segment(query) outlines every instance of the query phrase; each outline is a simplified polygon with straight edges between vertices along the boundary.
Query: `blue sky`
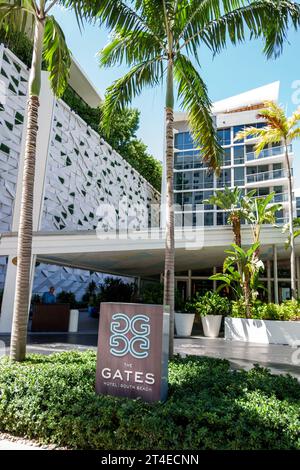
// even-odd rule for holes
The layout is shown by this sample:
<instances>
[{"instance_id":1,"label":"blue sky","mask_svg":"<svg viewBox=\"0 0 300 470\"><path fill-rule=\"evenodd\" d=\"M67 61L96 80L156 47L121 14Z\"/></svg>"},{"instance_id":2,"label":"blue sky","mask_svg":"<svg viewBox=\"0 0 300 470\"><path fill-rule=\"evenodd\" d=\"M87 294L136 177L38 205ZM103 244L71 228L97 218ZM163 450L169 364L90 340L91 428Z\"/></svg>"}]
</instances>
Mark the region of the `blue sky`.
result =
<instances>
[{"instance_id":1,"label":"blue sky","mask_svg":"<svg viewBox=\"0 0 300 470\"><path fill-rule=\"evenodd\" d=\"M222 99L274 81L280 80L280 103L286 107L289 114L293 112L300 104L300 91L298 95L298 103L293 103L293 95L296 91L291 87L298 80L298 90L300 90L300 59L299 55L300 37L300 32L290 31L288 41L285 45L283 54L276 60L267 60L262 53L262 43L258 41L250 41L236 47L230 46L219 55L213 59L209 51L205 48L200 52L202 67L200 71L208 87L209 95L213 101ZM109 69L100 69L96 54L109 41L109 32L104 28L88 25L84 29L80 35L76 21L72 13L57 7L52 11L64 30L69 48L98 90L103 97L106 87L126 72L126 67L122 66ZM157 158L161 160L163 151L164 113L164 88L162 86L155 89L145 89L141 96L133 101L133 106L138 108L141 112L140 128L138 134L148 146L150 152ZM294 173L296 180L296 187L300 187L300 141L294 145L295 158ZM177 110L181 109L177 103Z\"/></svg>"}]
</instances>

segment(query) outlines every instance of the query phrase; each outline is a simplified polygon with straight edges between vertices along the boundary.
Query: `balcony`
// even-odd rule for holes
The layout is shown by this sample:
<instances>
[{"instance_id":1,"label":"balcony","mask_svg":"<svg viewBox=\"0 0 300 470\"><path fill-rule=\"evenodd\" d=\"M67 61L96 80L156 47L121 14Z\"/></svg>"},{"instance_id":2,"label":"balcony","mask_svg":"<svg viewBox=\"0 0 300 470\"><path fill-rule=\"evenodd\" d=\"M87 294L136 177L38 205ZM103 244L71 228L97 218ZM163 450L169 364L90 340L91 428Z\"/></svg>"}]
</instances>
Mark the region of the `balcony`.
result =
<instances>
[{"instance_id":1,"label":"balcony","mask_svg":"<svg viewBox=\"0 0 300 470\"><path fill-rule=\"evenodd\" d=\"M267 183L271 180L286 179L288 175L287 170L283 169L275 169L277 170L272 170L270 171L253 174L248 174L246 177L246 183L248 184ZM262 186L262 184L259 185Z\"/></svg>"},{"instance_id":2,"label":"balcony","mask_svg":"<svg viewBox=\"0 0 300 470\"><path fill-rule=\"evenodd\" d=\"M246 159L247 163L252 162L256 162L257 160L266 159L266 158L271 160L274 161L278 160L278 157L282 157L285 153L285 149L284 146L277 146L275 147L269 148L262 151L256 158L255 153L256 152L252 152L246 153ZM292 145L289 145L288 148L289 156L292 152Z\"/></svg>"}]
</instances>

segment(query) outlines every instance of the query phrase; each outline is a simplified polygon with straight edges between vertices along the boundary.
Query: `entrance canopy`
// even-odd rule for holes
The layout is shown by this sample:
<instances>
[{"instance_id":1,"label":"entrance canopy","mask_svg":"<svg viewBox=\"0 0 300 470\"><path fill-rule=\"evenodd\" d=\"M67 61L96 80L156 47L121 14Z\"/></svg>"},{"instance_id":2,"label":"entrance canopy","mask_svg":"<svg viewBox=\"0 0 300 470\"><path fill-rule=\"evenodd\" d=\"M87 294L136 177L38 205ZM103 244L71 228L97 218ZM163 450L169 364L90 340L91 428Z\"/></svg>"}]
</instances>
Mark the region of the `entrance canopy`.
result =
<instances>
[{"instance_id":1,"label":"entrance canopy","mask_svg":"<svg viewBox=\"0 0 300 470\"><path fill-rule=\"evenodd\" d=\"M147 278L155 277L164 271L164 230L153 230L149 231L114 234L110 233L97 235L96 231L56 232L47 233L43 232L34 233L33 240L33 255L36 255L38 261L48 263L126 276L141 276ZM176 271L221 266L225 257L224 250L228 249L233 241L231 227L206 227L194 231L190 229L183 233L181 229L176 231ZM263 260L273 259L274 247L276 247L278 259L287 259L290 255L284 247L286 235L281 233L281 228L275 228L271 226L264 226L261 233L261 256ZM0 256L17 256L17 234L2 234L0 241ZM246 246L252 243L251 227L245 226L242 230L242 244ZM297 256L300 256L300 240L296 238Z\"/></svg>"}]
</instances>

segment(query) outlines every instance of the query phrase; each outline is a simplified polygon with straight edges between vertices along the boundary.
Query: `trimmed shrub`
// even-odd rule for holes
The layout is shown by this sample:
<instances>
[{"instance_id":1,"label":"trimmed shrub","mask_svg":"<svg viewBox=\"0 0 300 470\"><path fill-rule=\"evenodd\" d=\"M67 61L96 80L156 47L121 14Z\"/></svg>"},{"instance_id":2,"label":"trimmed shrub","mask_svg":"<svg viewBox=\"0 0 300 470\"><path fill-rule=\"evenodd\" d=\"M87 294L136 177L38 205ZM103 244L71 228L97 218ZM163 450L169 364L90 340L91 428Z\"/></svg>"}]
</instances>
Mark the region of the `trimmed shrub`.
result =
<instances>
[{"instance_id":1,"label":"trimmed shrub","mask_svg":"<svg viewBox=\"0 0 300 470\"><path fill-rule=\"evenodd\" d=\"M192 302L194 305L194 309L200 316L213 315L229 315L231 309L231 305L229 300L225 297L220 296L217 292L207 291L203 296L199 296L195 298L196 299Z\"/></svg>"},{"instance_id":2,"label":"trimmed shrub","mask_svg":"<svg viewBox=\"0 0 300 470\"><path fill-rule=\"evenodd\" d=\"M296 379L289 376L273 376L267 370L256 367L250 371L232 371L227 361L202 357L174 358L169 365L169 396L166 403L147 404L141 401L107 396L97 396L94 391L95 383L96 357L94 352L69 352L50 355L30 355L24 363L10 363L8 358L0 359L0 430L29 438L37 438L42 442L82 449L113 449L117 450L144 449L300 449L300 387Z\"/></svg>"},{"instance_id":3,"label":"trimmed shrub","mask_svg":"<svg viewBox=\"0 0 300 470\"><path fill-rule=\"evenodd\" d=\"M273 320L290 321L295 321L300 320L300 301L288 300L281 304L265 303L257 302L252 306L251 319ZM246 311L244 303L241 301L232 302L232 311L231 316L233 317L246 318Z\"/></svg>"}]
</instances>

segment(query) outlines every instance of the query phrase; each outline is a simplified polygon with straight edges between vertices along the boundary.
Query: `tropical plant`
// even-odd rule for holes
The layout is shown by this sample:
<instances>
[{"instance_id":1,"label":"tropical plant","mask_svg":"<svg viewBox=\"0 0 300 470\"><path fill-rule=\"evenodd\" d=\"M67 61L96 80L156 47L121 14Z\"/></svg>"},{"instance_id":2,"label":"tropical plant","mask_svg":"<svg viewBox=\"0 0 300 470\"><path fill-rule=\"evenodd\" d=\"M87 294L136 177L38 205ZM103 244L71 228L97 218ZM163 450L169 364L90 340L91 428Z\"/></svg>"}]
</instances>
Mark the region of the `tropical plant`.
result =
<instances>
[{"instance_id":1,"label":"tropical plant","mask_svg":"<svg viewBox=\"0 0 300 470\"><path fill-rule=\"evenodd\" d=\"M294 240L298 237L300 236L300 217L293 219L293 225L294 233L293 238ZM289 224L285 224L283 228L283 233L289 232L289 235L285 245L286 249L287 249L291 246L291 242L290 229ZM298 294L300 294L299 292Z\"/></svg>"},{"instance_id":2,"label":"tropical plant","mask_svg":"<svg viewBox=\"0 0 300 470\"><path fill-rule=\"evenodd\" d=\"M247 221L250 223L252 229L253 239L253 243L260 243L260 238L261 228L263 224L276 224L276 213L282 209L282 205L272 203L276 192L271 192L270 194L263 197L251 197L248 193L244 203L245 212ZM259 246L256 253L257 258L259 255Z\"/></svg>"},{"instance_id":3,"label":"tropical plant","mask_svg":"<svg viewBox=\"0 0 300 470\"><path fill-rule=\"evenodd\" d=\"M97 297L97 301L98 305L102 302L131 302L134 296L136 288L135 284L126 282L119 278L106 277L103 283L100 287L100 291Z\"/></svg>"},{"instance_id":4,"label":"tropical plant","mask_svg":"<svg viewBox=\"0 0 300 470\"><path fill-rule=\"evenodd\" d=\"M57 295L56 299L57 303L65 304L69 304L70 306L70 308L76 308L77 304L76 298L74 293L70 291L62 291Z\"/></svg>"},{"instance_id":5,"label":"tropical plant","mask_svg":"<svg viewBox=\"0 0 300 470\"><path fill-rule=\"evenodd\" d=\"M214 195L209 198L210 199L204 201L204 203L216 205L219 208L223 210L228 213L228 217L227 222L232 225L232 229L234 237L234 243L239 246L241 246L241 224L242 220L247 216L247 212L244 206L244 194L243 190L237 187L230 189L229 187L225 186L224 190L220 190L216 191ZM248 193L247 197L253 197L257 190L253 190Z\"/></svg>"},{"instance_id":6,"label":"tropical plant","mask_svg":"<svg viewBox=\"0 0 300 470\"><path fill-rule=\"evenodd\" d=\"M259 243L254 243L247 251L235 244L232 244L232 250L225 250L225 253L228 255L224 261L223 268L223 273L211 276L210 279L219 281L223 281L224 285L231 285L233 279L235 283L239 283L245 304L246 314L247 318L251 318L251 306L256 299L258 294L257 287L258 289L258 279L259 273L264 267L263 263L256 255L257 250L259 247Z\"/></svg>"},{"instance_id":7,"label":"tropical plant","mask_svg":"<svg viewBox=\"0 0 300 470\"><path fill-rule=\"evenodd\" d=\"M21 361L25 358L30 289L30 273L32 262L32 234L33 196L38 125L39 98L41 87L41 78L42 60L46 65L52 90L57 97L61 97L66 87L71 63L71 57L62 30L54 17L49 14L54 5L60 1L40 0L10 0L12 1L0 4L0 28L11 35L15 32L27 33L30 35L34 32L33 52L28 87L27 125L23 173L23 182L21 200L21 207L18 236L16 287L15 294L10 353L11 360ZM79 6L75 6L78 15L80 13ZM72 1L68 0L68 6L72 6Z\"/></svg>"},{"instance_id":8,"label":"tropical plant","mask_svg":"<svg viewBox=\"0 0 300 470\"><path fill-rule=\"evenodd\" d=\"M293 113L291 117L287 117L283 108L272 101L268 101L264 103L264 107L258 114L258 118L264 119L266 124L264 128L247 127L236 135L235 141L250 136L254 137L258 139L255 145L255 154L257 158L266 145L282 143L284 148L288 185L289 226L290 245L291 285L292 299L296 299L297 296L296 281L295 250L293 220L293 199L292 174L289 157L289 146L292 141L300 137L300 108Z\"/></svg>"},{"instance_id":9,"label":"tropical plant","mask_svg":"<svg viewBox=\"0 0 300 470\"><path fill-rule=\"evenodd\" d=\"M200 66L199 47L207 46L214 55L225 49L227 41L236 44L244 40L249 30L253 38L264 36L266 40L264 50L268 56L279 53L282 49L286 31L291 20L295 27L299 27L300 6L293 2L272 0L260 1L229 0L225 1L217 0L202 1L196 0L128 0L120 1L112 0L103 4L100 0L95 7L101 21L113 32L109 44L100 52L100 62L102 66L109 67L125 62L131 68L123 77L115 81L107 90L103 111L103 124L109 134L111 117L117 113L146 87L152 87L164 81L166 88L165 110L166 214L166 239L164 281L164 304L170 310L170 337L169 354L173 355L174 327L174 261L175 251L174 228L173 187L173 154L174 146L173 137L174 81L177 86L177 92L180 103L187 112L190 126L195 143L200 147L202 160L212 169L218 170L222 151L216 136L211 110L211 104L204 81L193 64L193 59Z\"/></svg>"},{"instance_id":10,"label":"tropical plant","mask_svg":"<svg viewBox=\"0 0 300 470\"><path fill-rule=\"evenodd\" d=\"M213 315L229 315L230 311L230 301L225 297L220 296L217 292L208 291L202 296L196 297L193 303L194 305L194 309L200 316Z\"/></svg>"}]
</instances>

